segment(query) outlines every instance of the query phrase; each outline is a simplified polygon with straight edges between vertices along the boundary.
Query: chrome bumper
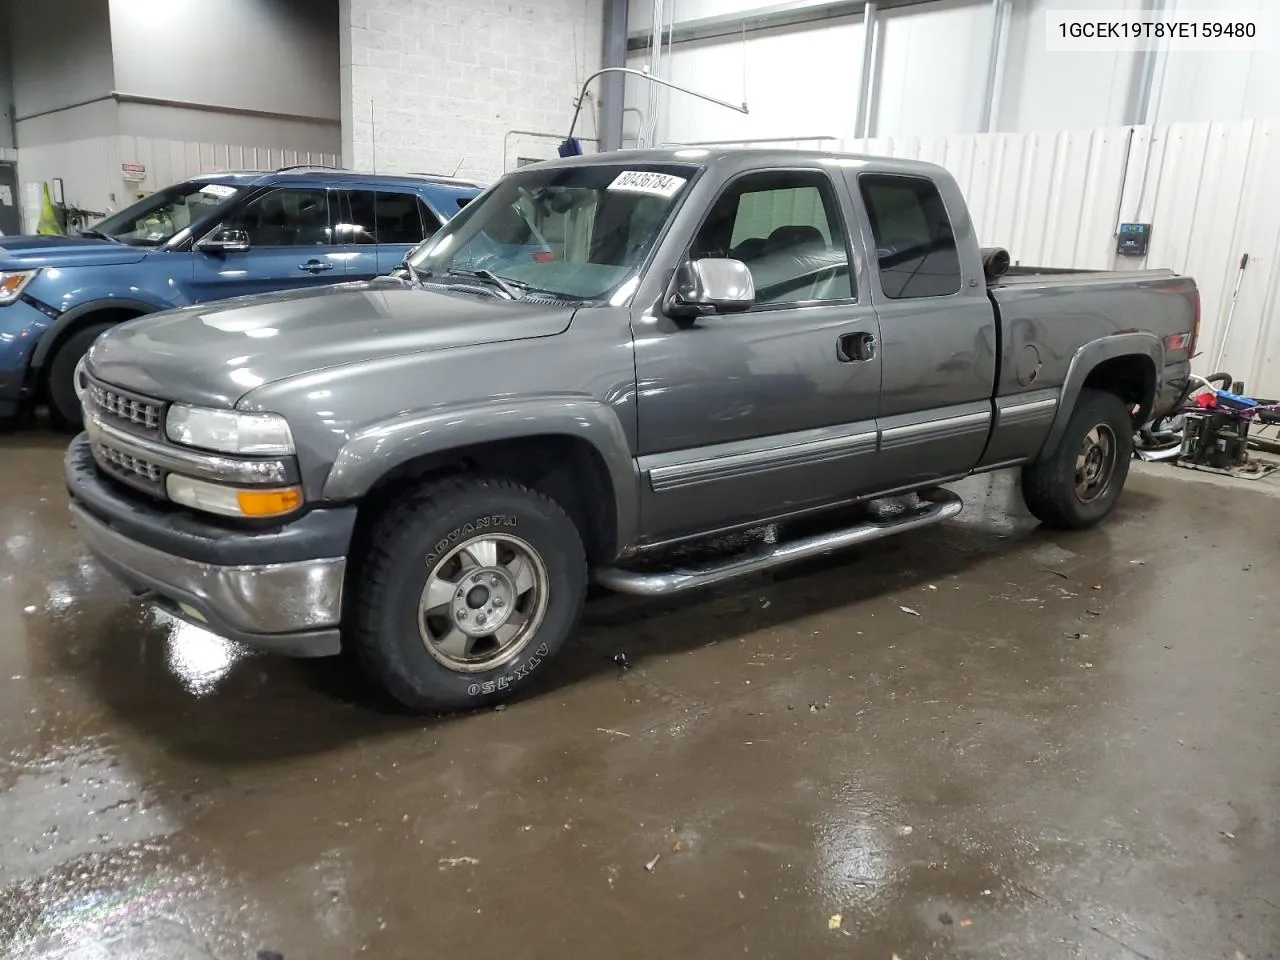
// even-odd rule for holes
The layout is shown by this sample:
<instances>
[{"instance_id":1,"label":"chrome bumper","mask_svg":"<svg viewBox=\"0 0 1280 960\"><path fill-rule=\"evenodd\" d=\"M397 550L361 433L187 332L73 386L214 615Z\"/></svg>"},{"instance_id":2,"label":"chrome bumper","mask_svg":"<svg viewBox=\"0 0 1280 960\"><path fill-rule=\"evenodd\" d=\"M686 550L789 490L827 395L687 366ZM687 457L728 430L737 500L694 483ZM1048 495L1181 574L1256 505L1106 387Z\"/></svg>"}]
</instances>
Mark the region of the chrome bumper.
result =
<instances>
[{"instance_id":1,"label":"chrome bumper","mask_svg":"<svg viewBox=\"0 0 1280 960\"><path fill-rule=\"evenodd\" d=\"M260 565L220 566L177 557L129 539L107 526L74 502L70 504L73 523L89 550L111 573L136 592L173 615L249 645L295 656L324 656L337 654L346 558L339 557Z\"/></svg>"}]
</instances>

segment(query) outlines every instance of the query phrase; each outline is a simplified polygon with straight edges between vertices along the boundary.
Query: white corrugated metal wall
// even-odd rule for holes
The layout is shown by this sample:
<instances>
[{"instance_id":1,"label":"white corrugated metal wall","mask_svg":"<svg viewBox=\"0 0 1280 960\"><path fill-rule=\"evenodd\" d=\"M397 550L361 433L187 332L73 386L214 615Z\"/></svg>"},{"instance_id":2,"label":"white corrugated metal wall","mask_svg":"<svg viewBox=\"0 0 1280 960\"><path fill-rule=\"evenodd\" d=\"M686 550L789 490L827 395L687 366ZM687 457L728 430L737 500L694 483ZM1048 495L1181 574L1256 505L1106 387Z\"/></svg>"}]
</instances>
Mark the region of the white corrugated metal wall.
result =
<instances>
[{"instance_id":1,"label":"white corrugated metal wall","mask_svg":"<svg viewBox=\"0 0 1280 960\"><path fill-rule=\"evenodd\" d=\"M25 221L28 230L39 220L38 196L30 187L60 176L64 182L64 196L67 203L91 210L112 212L130 205L136 192L151 192L197 174L226 170L270 170L293 164L309 163L338 166L337 154L262 147L179 141L119 135L90 138L71 144L55 144L45 147L25 147L17 151L18 173L22 187ZM138 183L124 181L121 175L121 163L144 163L147 179Z\"/></svg>"},{"instance_id":2,"label":"white corrugated metal wall","mask_svg":"<svg viewBox=\"0 0 1280 960\"><path fill-rule=\"evenodd\" d=\"M1202 295L1202 328L1197 372L1209 373L1221 344L1242 255L1249 254L1220 368L1230 370L1255 396L1280 397L1280 273L1280 192L1275 171L1280 170L1280 121L1231 121L1176 124L1158 127L1114 127L1051 133L1007 133L855 140L839 143L777 142L777 146L828 149L919 159L941 164L957 178L969 204L983 245L1007 247L1014 260L1030 265L1103 269L1168 267L1195 277ZM1115 255L1115 229L1119 222L1149 222L1153 225L1149 255L1143 260Z\"/></svg>"},{"instance_id":3,"label":"white corrugated metal wall","mask_svg":"<svg viewBox=\"0 0 1280 960\"><path fill-rule=\"evenodd\" d=\"M1201 355L1196 368L1207 374L1221 345L1242 256L1249 254L1220 367L1230 371L1257 395L1280 397L1280 324L1274 323L1280 289L1280 194L1274 172L1280 168L1280 121L1231 121L1052 133L986 134L856 141L845 146L863 152L921 159L939 163L955 175L967 196L983 244L1005 246L1016 261L1033 265L1108 269L1171 268L1196 278L1202 297ZM1118 222L1151 222L1151 245L1145 261L1115 255L1115 230Z\"/></svg>"}]
</instances>

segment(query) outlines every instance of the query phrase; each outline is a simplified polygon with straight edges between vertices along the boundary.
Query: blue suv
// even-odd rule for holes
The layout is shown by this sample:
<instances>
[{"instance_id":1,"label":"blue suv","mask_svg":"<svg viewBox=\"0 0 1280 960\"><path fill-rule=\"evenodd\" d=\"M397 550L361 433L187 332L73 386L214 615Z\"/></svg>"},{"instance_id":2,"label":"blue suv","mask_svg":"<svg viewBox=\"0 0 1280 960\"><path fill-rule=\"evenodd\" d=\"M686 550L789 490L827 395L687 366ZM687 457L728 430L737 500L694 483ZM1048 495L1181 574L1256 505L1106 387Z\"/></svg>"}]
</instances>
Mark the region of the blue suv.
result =
<instances>
[{"instance_id":1,"label":"blue suv","mask_svg":"<svg viewBox=\"0 0 1280 960\"><path fill-rule=\"evenodd\" d=\"M210 174L185 181L150 195L77 237L0 236L0 416L13 416L28 402L45 398L55 419L71 426L81 423L73 380L75 366L96 338L108 327L141 315L216 299L369 278L392 271L415 245L427 238L483 189L479 183L429 175L372 176L314 166L268 172Z\"/></svg>"}]
</instances>

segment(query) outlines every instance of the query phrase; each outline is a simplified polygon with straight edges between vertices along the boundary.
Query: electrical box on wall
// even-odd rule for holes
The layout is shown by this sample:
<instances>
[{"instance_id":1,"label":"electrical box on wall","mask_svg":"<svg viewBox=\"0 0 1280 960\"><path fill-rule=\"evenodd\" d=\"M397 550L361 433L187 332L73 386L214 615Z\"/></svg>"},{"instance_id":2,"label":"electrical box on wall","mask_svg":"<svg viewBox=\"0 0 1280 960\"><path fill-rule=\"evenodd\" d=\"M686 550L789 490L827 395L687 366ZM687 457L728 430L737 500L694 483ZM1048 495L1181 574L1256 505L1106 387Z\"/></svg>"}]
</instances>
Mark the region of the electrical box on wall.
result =
<instances>
[{"instance_id":1,"label":"electrical box on wall","mask_svg":"<svg viewBox=\"0 0 1280 960\"><path fill-rule=\"evenodd\" d=\"M1125 223L1120 225L1117 236L1117 254L1124 256L1145 256L1148 251L1151 229L1151 224L1145 223Z\"/></svg>"}]
</instances>

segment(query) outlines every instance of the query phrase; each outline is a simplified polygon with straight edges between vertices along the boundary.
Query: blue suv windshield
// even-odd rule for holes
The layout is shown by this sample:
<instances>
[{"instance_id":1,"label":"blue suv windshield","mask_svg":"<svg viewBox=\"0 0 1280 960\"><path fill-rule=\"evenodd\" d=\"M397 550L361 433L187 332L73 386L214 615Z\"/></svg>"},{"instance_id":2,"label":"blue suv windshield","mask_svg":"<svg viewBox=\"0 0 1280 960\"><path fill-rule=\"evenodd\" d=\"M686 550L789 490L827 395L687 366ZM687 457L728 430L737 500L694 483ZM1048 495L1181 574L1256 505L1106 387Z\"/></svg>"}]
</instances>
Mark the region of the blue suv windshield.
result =
<instances>
[{"instance_id":1,"label":"blue suv windshield","mask_svg":"<svg viewBox=\"0 0 1280 960\"><path fill-rule=\"evenodd\" d=\"M164 244L193 223L202 219L244 192L244 188L220 183L184 182L167 188L144 198L122 211L104 219L89 231L90 235L102 236L133 246L157 247Z\"/></svg>"},{"instance_id":2,"label":"blue suv windshield","mask_svg":"<svg viewBox=\"0 0 1280 960\"><path fill-rule=\"evenodd\" d=\"M639 269L697 168L681 164L618 164L534 168L509 176L481 198L468 204L456 217L408 259L416 277L446 281L451 274L489 273L517 289L575 300L605 299Z\"/></svg>"}]
</instances>

